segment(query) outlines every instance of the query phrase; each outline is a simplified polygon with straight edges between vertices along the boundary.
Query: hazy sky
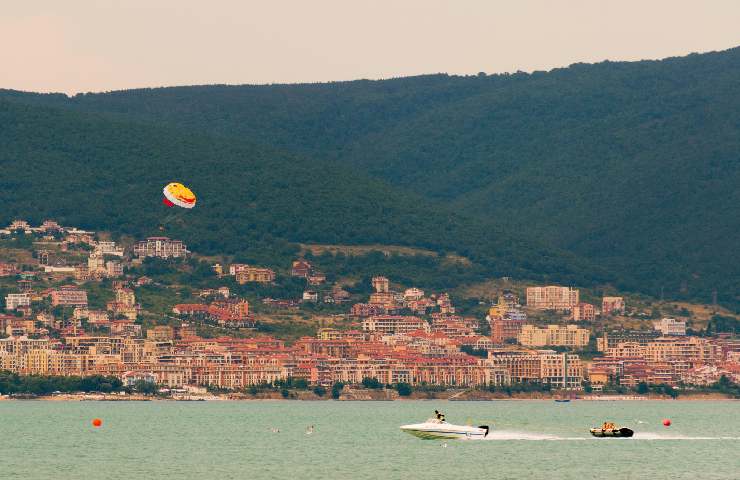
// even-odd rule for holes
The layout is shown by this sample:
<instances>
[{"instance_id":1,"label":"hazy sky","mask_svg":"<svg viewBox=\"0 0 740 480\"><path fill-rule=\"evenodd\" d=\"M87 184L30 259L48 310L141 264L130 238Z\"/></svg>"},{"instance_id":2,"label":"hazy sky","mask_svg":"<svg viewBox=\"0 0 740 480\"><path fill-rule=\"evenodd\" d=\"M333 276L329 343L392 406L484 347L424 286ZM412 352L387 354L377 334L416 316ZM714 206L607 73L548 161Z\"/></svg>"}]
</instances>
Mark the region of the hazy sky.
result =
<instances>
[{"instance_id":1,"label":"hazy sky","mask_svg":"<svg viewBox=\"0 0 740 480\"><path fill-rule=\"evenodd\" d=\"M222 83L283 83L393 77L438 72L463 73L545 70L578 62L650 59L723 49L740 45L740 0L643 0L535 1L337 0L267 1L227 0L0 0L0 88L73 93L138 87Z\"/></svg>"}]
</instances>

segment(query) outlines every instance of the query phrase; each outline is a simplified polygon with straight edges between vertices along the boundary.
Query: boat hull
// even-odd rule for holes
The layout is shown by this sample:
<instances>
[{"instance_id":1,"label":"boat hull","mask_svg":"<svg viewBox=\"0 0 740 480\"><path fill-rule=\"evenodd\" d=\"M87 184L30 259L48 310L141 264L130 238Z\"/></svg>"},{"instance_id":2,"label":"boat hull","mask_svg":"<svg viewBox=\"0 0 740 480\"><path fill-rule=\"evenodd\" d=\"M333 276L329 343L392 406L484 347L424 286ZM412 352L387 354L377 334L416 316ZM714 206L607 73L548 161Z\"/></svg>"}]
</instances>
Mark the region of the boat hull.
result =
<instances>
[{"instance_id":1,"label":"boat hull","mask_svg":"<svg viewBox=\"0 0 740 480\"><path fill-rule=\"evenodd\" d=\"M599 438L627 438L631 437L635 434L631 429L627 428L611 429L606 429L594 428L589 430L593 436Z\"/></svg>"},{"instance_id":2,"label":"boat hull","mask_svg":"<svg viewBox=\"0 0 740 480\"><path fill-rule=\"evenodd\" d=\"M402 431L409 434L425 440L442 439L483 439L488 433L488 427L483 428L467 426L460 426L444 423L446 424L423 424L405 425L400 427Z\"/></svg>"}]
</instances>

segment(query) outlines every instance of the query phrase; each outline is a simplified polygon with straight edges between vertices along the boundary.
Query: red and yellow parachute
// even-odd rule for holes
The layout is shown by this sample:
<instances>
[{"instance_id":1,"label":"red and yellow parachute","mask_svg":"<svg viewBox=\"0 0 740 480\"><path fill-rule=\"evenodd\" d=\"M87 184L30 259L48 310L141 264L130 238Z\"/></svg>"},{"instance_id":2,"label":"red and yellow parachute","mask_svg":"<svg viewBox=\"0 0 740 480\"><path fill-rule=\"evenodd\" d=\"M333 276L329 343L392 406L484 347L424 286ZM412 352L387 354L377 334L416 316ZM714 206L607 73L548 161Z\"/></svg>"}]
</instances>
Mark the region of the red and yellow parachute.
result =
<instances>
[{"instance_id":1,"label":"red and yellow parachute","mask_svg":"<svg viewBox=\"0 0 740 480\"><path fill-rule=\"evenodd\" d=\"M178 206L183 208L190 209L194 207L196 203L196 196L191 190L182 184L174 182L175 183L170 183L164 187L163 192L164 196L163 203L169 207Z\"/></svg>"}]
</instances>

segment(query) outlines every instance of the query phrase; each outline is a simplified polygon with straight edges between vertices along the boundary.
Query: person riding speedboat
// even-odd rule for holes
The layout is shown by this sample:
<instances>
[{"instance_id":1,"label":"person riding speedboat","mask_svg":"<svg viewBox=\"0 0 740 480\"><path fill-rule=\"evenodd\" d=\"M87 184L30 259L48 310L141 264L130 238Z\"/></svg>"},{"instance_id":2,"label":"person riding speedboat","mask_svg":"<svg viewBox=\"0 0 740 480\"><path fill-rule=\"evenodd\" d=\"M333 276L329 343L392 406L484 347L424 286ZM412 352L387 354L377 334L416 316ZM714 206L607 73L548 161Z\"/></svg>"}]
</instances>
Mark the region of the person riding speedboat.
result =
<instances>
[{"instance_id":1,"label":"person riding speedboat","mask_svg":"<svg viewBox=\"0 0 740 480\"><path fill-rule=\"evenodd\" d=\"M445 419L445 415L435 409L435 417L429 419L422 423L401 426L400 429L405 432L423 439L481 439L487 437L489 430L489 426L483 425L478 427L449 424Z\"/></svg>"}]
</instances>

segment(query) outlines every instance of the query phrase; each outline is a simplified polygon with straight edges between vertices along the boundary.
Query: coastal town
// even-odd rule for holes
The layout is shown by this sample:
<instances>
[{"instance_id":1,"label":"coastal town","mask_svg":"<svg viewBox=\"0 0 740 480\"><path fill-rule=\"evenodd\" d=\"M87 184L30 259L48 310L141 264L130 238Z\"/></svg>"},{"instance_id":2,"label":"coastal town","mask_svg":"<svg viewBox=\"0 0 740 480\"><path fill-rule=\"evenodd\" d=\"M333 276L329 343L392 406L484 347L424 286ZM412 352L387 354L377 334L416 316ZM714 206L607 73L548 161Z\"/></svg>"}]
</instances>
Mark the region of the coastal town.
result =
<instances>
[{"instance_id":1,"label":"coastal town","mask_svg":"<svg viewBox=\"0 0 740 480\"><path fill-rule=\"evenodd\" d=\"M526 392L560 396L657 393L670 396L740 383L740 340L733 329L692 329L690 316L665 316L632 308L624 296L612 295L585 302L579 289L571 286L517 284L497 291L494 298L476 300L474 309L461 309L448 291L430 291L396 282L379 272L370 278L369 292L356 288L350 281L328 277L304 254L287 265L228 264L197 257L181 240L160 236L120 243L99 232L63 226L50 219L35 227L20 219L0 230L0 303L0 370L24 376L116 378L128 391L155 391L172 398L205 394L247 398L274 391L293 399L292 389L301 388L315 397L362 398L361 391L381 390L386 398L444 391L501 393ZM281 275L302 288L283 292L274 286ZM52 394L42 389L31 393Z\"/></svg>"}]
</instances>

